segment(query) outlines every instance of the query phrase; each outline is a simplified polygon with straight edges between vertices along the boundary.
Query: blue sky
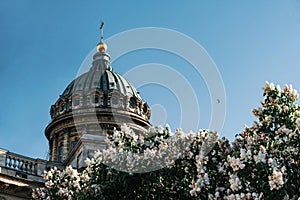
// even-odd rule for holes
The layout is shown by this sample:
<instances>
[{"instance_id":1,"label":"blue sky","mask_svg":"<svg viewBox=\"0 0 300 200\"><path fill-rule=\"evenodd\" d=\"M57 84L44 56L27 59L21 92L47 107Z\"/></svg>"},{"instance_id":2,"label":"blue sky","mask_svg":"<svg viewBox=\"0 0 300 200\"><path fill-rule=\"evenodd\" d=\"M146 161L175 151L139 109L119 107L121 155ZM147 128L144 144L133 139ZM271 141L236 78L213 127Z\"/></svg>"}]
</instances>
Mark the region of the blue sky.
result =
<instances>
[{"instance_id":1,"label":"blue sky","mask_svg":"<svg viewBox=\"0 0 300 200\"><path fill-rule=\"evenodd\" d=\"M81 1L60 1L2 0L0 4L0 42L1 46L0 59L0 83L1 87L0 100L1 105L0 120L0 147L11 151L29 156L45 158L48 148L48 144L44 134L44 130L50 120L49 109L66 87L75 77L82 61L95 46L99 39L99 20L105 21L105 37L109 37L126 30L144 27L161 27L175 30L187 35L195 40L204 47L216 64L224 81L227 98L227 114L222 135L231 139L242 130L245 123L251 125L254 119L251 110L259 105L262 95L262 88L266 80L279 84L291 83L296 89L300 90L300 0L288 0L268 1L264 0L244 1L235 1L231 0L223 1L189 1L184 3L178 0L168 1L101 1L97 0ZM204 92L197 93L201 112L201 127L207 128L209 113L209 94L201 77L195 76L189 65L183 60L173 55L163 52L151 50L146 50L139 52L133 52L118 59L113 65L114 69L121 74L138 65L154 62L165 64L185 75L193 87L199 87ZM172 94L165 88L152 85L139 88L143 97L151 105L160 104L164 105L167 112L167 121L171 124L172 128L176 128L179 114L178 102L172 98Z\"/></svg>"}]
</instances>

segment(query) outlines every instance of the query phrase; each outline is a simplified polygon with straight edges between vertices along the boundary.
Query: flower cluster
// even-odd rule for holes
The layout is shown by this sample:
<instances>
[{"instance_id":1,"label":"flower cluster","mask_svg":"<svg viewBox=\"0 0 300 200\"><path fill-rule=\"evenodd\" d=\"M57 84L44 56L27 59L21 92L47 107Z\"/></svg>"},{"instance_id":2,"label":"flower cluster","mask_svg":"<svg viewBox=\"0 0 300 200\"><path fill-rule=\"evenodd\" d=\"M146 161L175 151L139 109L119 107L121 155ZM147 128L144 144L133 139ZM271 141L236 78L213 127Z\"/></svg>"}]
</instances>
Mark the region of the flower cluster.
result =
<instances>
[{"instance_id":1,"label":"flower cluster","mask_svg":"<svg viewBox=\"0 0 300 200\"><path fill-rule=\"evenodd\" d=\"M106 139L107 148L98 153L98 159L101 159L102 163L121 171L125 171L131 173L137 173L153 171L165 167L170 167L174 165L174 161L182 157L184 152L189 146L195 134L191 132L187 134L183 133L181 129L177 129L175 133L172 133L170 127L167 125L165 129L160 126L155 128L151 127L148 133L136 133L125 124L121 126L121 131L115 130Z\"/></svg>"},{"instance_id":2,"label":"flower cluster","mask_svg":"<svg viewBox=\"0 0 300 200\"><path fill-rule=\"evenodd\" d=\"M33 190L32 197L35 199L69 199L67 200L76 199L90 199L90 197L100 199L102 199L101 190L98 184L92 184L90 181L91 177L85 172L79 174L75 168L74 170L71 166L67 166L65 170L60 170L55 167L49 171L44 173L44 178L46 181L45 188L38 188Z\"/></svg>"},{"instance_id":3,"label":"flower cluster","mask_svg":"<svg viewBox=\"0 0 300 200\"><path fill-rule=\"evenodd\" d=\"M135 133L128 126L123 125L120 131L116 130L107 135L106 141L108 148L95 152L94 157L86 160L87 168L79 173L70 167L62 171L55 168L45 173L45 187L34 190L33 195L34 199L162 199L225 199L229 200L252 199L300 199L299 179L300 169L299 151L300 135L300 114L297 102L299 94L291 85L286 85L283 89L279 86L266 82L263 101L258 109L252 110L257 119L251 127L246 127L231 143L225 138L218 139L217 133L206 130L201 130L196 133L185 133L178 128L173 134L170 127L153 127L146 133Z\"/></svg>"}]
</instances>

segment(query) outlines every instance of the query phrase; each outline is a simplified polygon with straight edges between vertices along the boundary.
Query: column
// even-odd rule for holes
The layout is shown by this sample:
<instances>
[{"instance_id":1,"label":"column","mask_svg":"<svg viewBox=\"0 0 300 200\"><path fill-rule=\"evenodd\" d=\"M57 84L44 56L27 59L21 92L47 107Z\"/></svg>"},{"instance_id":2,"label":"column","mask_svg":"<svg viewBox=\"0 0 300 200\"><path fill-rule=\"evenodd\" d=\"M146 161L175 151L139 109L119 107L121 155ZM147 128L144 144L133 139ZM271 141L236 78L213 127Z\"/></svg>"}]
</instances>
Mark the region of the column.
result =
<instances>
[{"instance_id":1,"label":"column","mask_svg":"<svg viewBox=\"0 0 300 200\"><path fill-rule=\"evenodd\" d=\"M51 156L50 160L52 161L56 161L57 155L57 141L56 136L53 136L52 143Z\"/></svg>"},{"instance_id":2,"label":"column","mask_svg":"<svg viewBox=\"0 0 300 200\"><path fill-rule=\"evenodd\" d=\"M69 130L66 129L64 132L63 141L63 149L64 147L63 154L63 159L64 161L67 157L69 152Z\"/></svg>"}]
</instances>

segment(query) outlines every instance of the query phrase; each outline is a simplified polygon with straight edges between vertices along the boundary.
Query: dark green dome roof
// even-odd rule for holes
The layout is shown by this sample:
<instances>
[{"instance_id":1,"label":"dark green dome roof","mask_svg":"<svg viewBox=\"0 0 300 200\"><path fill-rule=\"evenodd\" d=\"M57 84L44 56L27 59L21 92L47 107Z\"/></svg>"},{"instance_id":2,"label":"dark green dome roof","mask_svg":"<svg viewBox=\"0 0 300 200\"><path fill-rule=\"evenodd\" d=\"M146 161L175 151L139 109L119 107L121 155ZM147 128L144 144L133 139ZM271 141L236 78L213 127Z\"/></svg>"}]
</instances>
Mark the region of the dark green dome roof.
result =
<instances>
[{"instance_id":1,"label":"dark green dome roof","mask_svg":"<svg viewBox=\"0 0 300 200\"><path fill-rule=\"evenodd\" d=\"M91 107L95 107L110 108L110 107L122 109L143 116L147 121L150 117L150 110L148 105L142 99L134 86L118 73L114 72L111 66L109 55L105 52L97 52L93 57L93 61L92 66L89 71L81 75L75 79L68 85L55 104L51 108L50 113L52 119L65 113L77 109L81 109Z\"/></svg>"},{"instance_id":2,"label":"dark green dome roof","mask_svg":"<svg viewBox=\"0 0 300 200\"><path fill-rule=\"evenodd\" d=\"M123 77L117 73L112 70L111 64L109 60L109 56L105 53L98 52L94 56L93 66L91 67L89 71L85 73L78 77L70 83L64 91L61 96L63 98L69 98L73 94L77 92L84 93L82 94L87 94L92 91L95 90L103 92L105 94L113 92L117 92L124 96L133 96L141 100L141 98L135 87L134 87Z\"/></svg>"}]
</instances>

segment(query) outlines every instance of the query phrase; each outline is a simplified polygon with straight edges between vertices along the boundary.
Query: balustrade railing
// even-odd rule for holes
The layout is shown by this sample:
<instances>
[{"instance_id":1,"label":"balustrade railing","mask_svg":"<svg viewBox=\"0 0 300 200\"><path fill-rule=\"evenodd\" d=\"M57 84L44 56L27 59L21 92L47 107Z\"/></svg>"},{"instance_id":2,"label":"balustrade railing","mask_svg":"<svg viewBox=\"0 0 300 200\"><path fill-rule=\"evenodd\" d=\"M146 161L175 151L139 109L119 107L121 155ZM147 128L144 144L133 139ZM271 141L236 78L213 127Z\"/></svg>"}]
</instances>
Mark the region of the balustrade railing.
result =
<instances>
[{"instance_id":1,"label":"balustrade railing","mask_svg":"<svg viewBox=\"0 0 300 200\"><path fill-rule=\"evenodd\" d=\"M9 152L6 157L6 161L5 166L12 169L26 173L31 174L36 174L37 170L36 171L37 164L36 160L31 158L12 153Z\"/></svg>"},{"instance_id":2,"label":"balustrade railing","mask_svg":"<svg viewBox=\"0 0 300 200\"><path fill-rule=\"evenodd\" d=\"M20 176L21 174L21 177L26 178L28 174L29 175L37 176L38 177L42 177L44 173L44 171L54 167L55 166L56 166L60 168L63 167L58 163L49 162L45 160L40 159L36 159L24 156L10 152L6 150L0 148L0 173L3 173L4 171L1 172L1 167L3 167L7 169L15 171L16 176Z\"/></svg>"}]
</instances>

